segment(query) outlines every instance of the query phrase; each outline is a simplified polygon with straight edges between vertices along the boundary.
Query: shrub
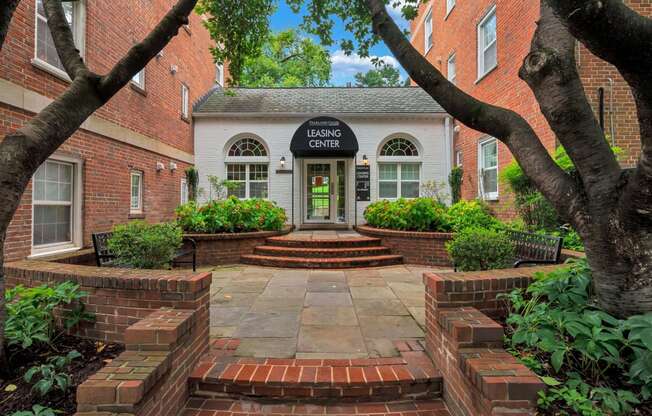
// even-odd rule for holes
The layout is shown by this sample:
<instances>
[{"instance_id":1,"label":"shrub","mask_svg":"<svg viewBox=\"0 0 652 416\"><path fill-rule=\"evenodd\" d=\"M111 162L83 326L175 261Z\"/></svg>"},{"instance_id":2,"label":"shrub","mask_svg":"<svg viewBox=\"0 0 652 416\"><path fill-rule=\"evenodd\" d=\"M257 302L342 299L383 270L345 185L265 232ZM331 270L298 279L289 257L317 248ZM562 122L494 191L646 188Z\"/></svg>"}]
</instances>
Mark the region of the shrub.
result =
<instances>
[{"instance_id":1,"label":"shrub","mask_svg":"<svg viewBox=\"0 0 652 416\"><path fill-rule=\"evenodd\" d=\"M463 170L461 166L455 166L451 171L448 179L451 190L452 203L455 204L461 200L461 188L463 180Z\"/></svg>"},{"instance_id":2,"label":"shrub","mask_svg":"<svg viewBox=\"0 0 652 416\"><path fill-rule=\"evenodd\" d=\"M514 248L508 237L503 232L492 229L488 229L475 227L470 227L458 232L453 240L447 243L446 248L454 264L459 271L471 271L497 269L510 267L514 259Z\"/></svg>"},{"instance_id":3,"label":"shrub","mask_svg":"<svg viewBox=\"0 0 652 416\"><path fill-rule=\"evenodd\" d=\"M506 343L509 350L526 365L540 376L550 387L548 391L540 393L539 408L557 414L575 414L583 416L628 415L641 400L650 400L652 394L652 313L619 320L596 307L593 301L591 272L584 260L572 262L570 266L545 275L541 273L536 274L534 283L525 290L518 289L505 296L511 311L508 321Z\"/></svg>"},{"instance_id":4,"label":"shrub","mask_svg":"<svg viewBox=\"0 0 652 416\"><path fill-rule=\"evenodd\" d=\"M364 215L367 222L370 226L389 229L411 231L448 231L445 219L445 207L441 204L430 198L418 198L414 199L399 199L395 201L381 200L370 204L366 209Z\"/></svg>"},{"instance_id":5,"label":"shrub","mask_svg":"<svg viewBox=\"0 0 652 416\"><path fill-rule=\"evenodd\" d=\"M53 287L45 285L33 288L26 288L20 285L6 291L5 297L7 317L5 324L5 335L8 345L20 345L24 350L38 343L49 344L55 338L56 324L54 313L55 308L65 305L72 307L62 313L61 317L65 329L71 329L84 321L93 321L93 316L85 311L85 305L81 300L89 294L79 290L79 285L72 282L65 282Z\"/></svg>"},{"instance_id":6,"label":"shrub","mask_svg":"<svg viewBox=\"0 0 652 416\"><path fill-rule=\"evenodd\" d=\"M449 199L446 187L447 187L446 182L439 182L435 180L430 180L424 182L421 186L421 195L425 198L429 198L434 200L439 204L446 204Z\"/></svg>"},{"instance_id":7,"label":"shrub","mask_svg":"<svg viewBox=\"0 0 652 416\"><path fill-rule=\"evenodd\" d=\"M450 207L447 211L445 218L448 228L454 232L458 232L470 227L475 227L489 229L497 229L501 227L501 223L491 213L487 205L483 202L476 200L470 201L462 200Z\"/></svg>"},{"instance_id":8,"label":"shrub","mask_svg":"<svg viewBox=\"0 0 652 416\"><path fill-rule=\"evenodd\" d=\"M180 227L173 223L149 224L143 221L134 221L127 224L116 226L108 243L109 248L116 256L116 264L127 267L147 269L167 268L175 257L176 252L182 244L182 232Z\"/></svg>"},{"instance_id":9,"label":"shrub","mask_svg":"<svg viewBox=\"0 0 652 416\"><path fill-rule=\"evenodd\" d=\"M233 196L223 201L212 201L201 207L193 202L181 206L176 210L178 223L184 231L198 233L230 233L260 231L276 231L282 229L288 219L284 210L271 201L259 199L240 200Z\"/></svg>"}]
</instances>

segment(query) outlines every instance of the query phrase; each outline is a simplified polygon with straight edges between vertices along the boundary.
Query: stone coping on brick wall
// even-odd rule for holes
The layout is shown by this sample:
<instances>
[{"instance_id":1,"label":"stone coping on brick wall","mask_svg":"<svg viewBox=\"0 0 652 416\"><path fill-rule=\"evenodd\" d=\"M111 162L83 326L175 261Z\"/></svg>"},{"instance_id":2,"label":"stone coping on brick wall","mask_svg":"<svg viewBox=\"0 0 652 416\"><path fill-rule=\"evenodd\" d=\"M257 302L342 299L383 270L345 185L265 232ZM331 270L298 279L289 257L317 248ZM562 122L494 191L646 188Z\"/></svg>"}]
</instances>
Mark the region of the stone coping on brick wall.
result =
<instances>
[{"instance_id":1,"label":"stone coping on brick wall","mask_svg":"<svg viewBox=\"0 0 652 416\"><path fill-rule=\"evenodd\" d=\"M194 293L202 291L210 286L212 277L211 273L199 273L183 270L147 270L120 268L98 267L59 263L44 261L24 260L5 264L4 269L6 275L20 280L41 281L45 283L53 281L59 282L72 281L77 283L84 287L107 289L145 290L155 290L161 292Z\"/></svg>"},{"instance_id":2,"label":"stone coping on brick wall","mask_svg":"<svg viewBox=\"0 0 652 416\"><path fill-rule=\"evenodd\" d=\"M197 241L233 240L252 239L256 239L265 238L289 234L293 229L293 227L287 226L281 230L275 231L261 231L251 232L229 233L206 234L198 233L188 233L184 234L184 237L191 238Z\"/></svg>"},{"instance_id":3,"label":"stone coping on brick wall","mask_svg":"<svg viewBox=\"0 0 652 416\"><path fill-rule=\"evenodd\" d=\"M434 232L406 231L378 228L367 225L361 225L356 227L356 230L361 234L369 236L382 237L412 238L421 239L426 239L443 240L448 241L454 237L454 233Z\"/></svg>"}]
</instances>

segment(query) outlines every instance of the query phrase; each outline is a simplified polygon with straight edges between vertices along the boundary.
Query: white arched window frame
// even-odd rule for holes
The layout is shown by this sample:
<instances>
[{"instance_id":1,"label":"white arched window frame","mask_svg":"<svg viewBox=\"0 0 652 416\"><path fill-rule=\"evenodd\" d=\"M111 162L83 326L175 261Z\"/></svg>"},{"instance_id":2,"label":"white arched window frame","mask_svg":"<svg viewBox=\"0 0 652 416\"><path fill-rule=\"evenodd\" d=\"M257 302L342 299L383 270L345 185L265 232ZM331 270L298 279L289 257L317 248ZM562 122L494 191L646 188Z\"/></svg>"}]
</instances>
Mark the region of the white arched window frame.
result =
<instances>
[{"instance_id":1,"label":"white arched window frame","mask_svg":"<svg viewBox=\"0 0 652 416\"><path fill-rule=\"evenodd\" d=\"M418 141L412 136L405 134L395 134L385 139L379 147L377 160L378 170L378 195L380 199L416 198L420 196L422 169L422 149Z\"/></svg>"},{"instance_id":2,"label":"white arched window frame","mask_svg":"<svg viewBox=\"0 0 652 416\"><path fill-rule=\"evenodd\" d=\"M256 135L252 134L240 134L230 140L225 148L225 179L237 185L228 191L228 196L235 196L241 199L258 198L266 199L269 195L269 149L263 139Z\"/></svg>"}]
</instances>

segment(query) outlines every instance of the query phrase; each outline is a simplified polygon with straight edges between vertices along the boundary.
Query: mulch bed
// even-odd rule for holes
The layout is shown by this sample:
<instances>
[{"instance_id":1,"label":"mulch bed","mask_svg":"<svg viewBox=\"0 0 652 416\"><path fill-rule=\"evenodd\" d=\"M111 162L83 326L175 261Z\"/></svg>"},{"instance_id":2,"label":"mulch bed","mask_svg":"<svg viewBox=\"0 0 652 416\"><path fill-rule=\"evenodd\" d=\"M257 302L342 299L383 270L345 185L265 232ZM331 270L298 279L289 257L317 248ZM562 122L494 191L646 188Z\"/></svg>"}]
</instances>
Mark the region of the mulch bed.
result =
<instances>
[{"instance_id":1,"label":"mulch bed","mask_svg":"<svg viewBox=\"0 0 652 416\"><path fill-rule=\"evenodd\" d=\"M33 405L37 404L61 411L63 415L73 415L76 411L76 392L77 386L84 382L89 376L95 373L124 350L124 345L111 343L105 344L73 336L63 335L56 340L52 349L48 348L31 348L23 351L20 347L11 347L8 351L9 363L8 374L0 375L0 415L9 416L16 411L31 410ZM32 383L25 382L23 376L30 367L46 363L48 357L64 355L73 350L77 350L83 356L73 361L66 371L72 378L71 387L64 393L59 390L54 391L43 397L32 391ZM35 377L34 382L39 379Z\"/></svg>"}]
</instances>

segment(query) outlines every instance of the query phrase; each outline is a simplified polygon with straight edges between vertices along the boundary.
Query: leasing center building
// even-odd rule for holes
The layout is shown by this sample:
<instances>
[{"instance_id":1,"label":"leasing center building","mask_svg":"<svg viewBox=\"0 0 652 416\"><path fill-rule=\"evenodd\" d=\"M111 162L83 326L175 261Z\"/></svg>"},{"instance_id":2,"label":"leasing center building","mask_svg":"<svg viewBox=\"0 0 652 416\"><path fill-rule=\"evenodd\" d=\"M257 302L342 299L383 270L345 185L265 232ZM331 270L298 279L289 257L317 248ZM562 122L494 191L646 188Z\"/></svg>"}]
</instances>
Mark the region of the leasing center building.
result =
<instances>
[{"instance_id":1,"label":"leasing center building","mask_svg":"<svg viewBox=\"0 0 652 416\"><path fill-rule=\"evenodd\" d=\"M329 227L348 227L364 223L363 213L369 203L381 199L414 198L423 194L423 185L428 181L446 182L452 163L452 140L451 119L431 97L418 87L398 88L326 88L212 89L194 107L195 145L195 163L198 170L204 199L215 198L207 177L214 176L234 182L235 186L228 192L241 198L266 198L277 202L288 213L288 221L300 228Z\"/></svg>"}]
</instances>

